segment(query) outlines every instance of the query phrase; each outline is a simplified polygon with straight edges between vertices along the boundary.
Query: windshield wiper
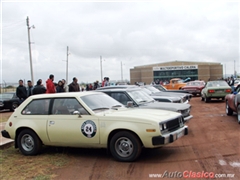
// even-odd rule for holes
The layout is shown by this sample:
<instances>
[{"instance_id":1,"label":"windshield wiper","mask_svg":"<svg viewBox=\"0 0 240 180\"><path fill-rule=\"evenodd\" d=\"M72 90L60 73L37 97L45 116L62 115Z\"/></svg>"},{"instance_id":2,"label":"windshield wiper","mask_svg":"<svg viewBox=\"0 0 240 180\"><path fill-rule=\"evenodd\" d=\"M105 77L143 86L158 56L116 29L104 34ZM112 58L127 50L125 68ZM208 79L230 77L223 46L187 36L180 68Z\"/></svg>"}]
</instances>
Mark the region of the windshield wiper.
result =
<instances>
[{"instance_id":1,"label":"windshield wiper","mask_svg":"<svg viewBox=\"0 0 240 180\"><path fill-rule=\"evenodd\" d=\"M143 100L138 103L147 102L146 100L145 100Z\"/></svg>"},{"instance_id":2,"label":"windshield wiper","mask_svg":"<svg viewBox=\"0 0 240 180\"><path fill-rule=\"evenodd\" d=\"M102 107L100 108L91 109L94 111L97 110L102 110L109 109L111 108Z\"/></svg>"},{"instance_id":3,"label":"windshield wiper","mask_svg":"<svg viewBox=\"0 0 240 180\"><path fill-rule=\"evenodd\" d=\"M122 105L116 105L112 106L112 108L115 107L122 107Z\"/></svg>"}]
</instances>

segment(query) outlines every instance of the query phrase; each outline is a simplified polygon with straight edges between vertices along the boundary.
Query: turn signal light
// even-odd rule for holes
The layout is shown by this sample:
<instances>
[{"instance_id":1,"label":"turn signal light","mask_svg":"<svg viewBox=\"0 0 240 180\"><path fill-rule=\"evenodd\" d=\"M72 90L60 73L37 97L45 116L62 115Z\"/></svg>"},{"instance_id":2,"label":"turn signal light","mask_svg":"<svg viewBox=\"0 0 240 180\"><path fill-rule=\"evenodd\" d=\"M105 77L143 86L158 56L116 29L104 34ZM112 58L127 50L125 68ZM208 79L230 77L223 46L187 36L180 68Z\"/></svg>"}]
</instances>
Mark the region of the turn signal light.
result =
<instances>
[{"instance_id":1,"label":"turn signal light","mask_svg":"<svg viewBox=\"0 0 240 180\"><path fill-rule=\"evenodd\" d=\"M227 93L231 93L231 89L226 89L225 92Z\"/></svg>"},{"instance_id":2,"label":"turn signal light","mask_svg":"<svg viewBox=\"0 0 240 180\"><path fill-rule=\"evenodd\" d=\"M209 93L214 93L216 91L214 90L208 90Z\"/></svg>"},{"instance_id":3,"label":"turn signal light","mask_svg":"<svg viewBox=\"0 0 240 180\"><path fill-rule=\"evenodd\" d=\"M146 132L156 132L156 129L146 129Z\"/></svg>"}]
</instances>

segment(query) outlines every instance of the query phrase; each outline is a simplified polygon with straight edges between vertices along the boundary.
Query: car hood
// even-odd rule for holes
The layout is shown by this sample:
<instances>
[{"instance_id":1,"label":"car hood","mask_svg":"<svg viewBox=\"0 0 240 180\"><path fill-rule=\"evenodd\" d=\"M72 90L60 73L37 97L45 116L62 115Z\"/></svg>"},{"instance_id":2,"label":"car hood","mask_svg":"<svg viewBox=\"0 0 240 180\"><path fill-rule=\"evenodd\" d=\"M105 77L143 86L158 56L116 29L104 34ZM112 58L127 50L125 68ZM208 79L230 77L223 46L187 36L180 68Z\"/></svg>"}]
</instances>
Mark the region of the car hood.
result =
<instances>
[{"instance_id":1,"label":"car hood","mask_svg":"<svg viewBox=\"0 0 240 180\"><path fill-rule=\"evenodd\" d=\"M163 95L159 96L157 95L151 94L151 97L155 99L169 99L173 101L178 101L182 99L179 95L179 97L175 96L167 96Z\"/></svg>"},{"instance_id":2,"label":"car hood","mask_svg":"<svg viewBox=\"0 0 240 180\"><path fill-rule=\"evenodd\" d=\"M167 110L174 111L185 110L191 107L191 105L182 103L167 103L155 101L153 102L152 102L141 104L140 103L139 108L143 108L156 109Z\"/></svg>"},{"instance_id":3,"label":"car hood","mask_svg":"<svg viewBox=\"0 0 240 180\"><path fill-rule=\"evenodd\" d=\"M9 98L0 98L0 101L9 101L11 99Z\"/></svg>"},{"instance_id":4,"label":"car hood","mask_svg":"<svg viewBox=\"0 0 240 180\"><path fill-rule=\"evenodd\" d=\"M153 93L152 96L165 96L176 97L180 97L180 98L186 95L184 93L178 94L180 93L168 92L155 92L157 93Z\"/></svg>"},{"instance_id":5,"label":"car hood","mask_svg":"<svg viewBox=\"0 0 240 180\"><path fill-rule=\"evenodd\" d=\"M124 121L142 121L146 123L149 122L157 122L157 123L182 116L180 115L182 114L175 112L163 110L149 109L128 108L126 109L120 110L111 110L102 112L102 115L111 119L113 118L115 119L119 118L120 119L124 119Z\"/></svg>"}]
</instances>

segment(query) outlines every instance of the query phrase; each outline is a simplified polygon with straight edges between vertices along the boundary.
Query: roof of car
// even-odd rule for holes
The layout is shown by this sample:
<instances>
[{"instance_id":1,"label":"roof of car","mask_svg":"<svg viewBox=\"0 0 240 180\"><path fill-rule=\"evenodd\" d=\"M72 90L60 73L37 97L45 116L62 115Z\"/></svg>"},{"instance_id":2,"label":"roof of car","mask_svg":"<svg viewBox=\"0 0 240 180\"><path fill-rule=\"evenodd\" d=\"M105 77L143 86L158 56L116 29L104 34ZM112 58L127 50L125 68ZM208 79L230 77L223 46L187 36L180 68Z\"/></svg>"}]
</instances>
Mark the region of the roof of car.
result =
<instances>
[{"instance_id":1,"label":"roof of car","mask_svg":"<svg viewBox=\"0 0 240 180\"><path fill-rule=\"evenodd\" d=\"M103 92L107 92L106 91L110 92L119 91L128 91L137 90L141 90L141 88L137 86L136 87L132 87L122 88L124 87L120 88L122 87L118 88L100 88L95 91Z\"/></svg>"},{"instance_id":2,"label":"roof of car","mask_svg":"<svg viewBox=\"0 0 240 180\"><path fill-rule=\"evenodd\" d=\"M107 86L98 88L97 90L110 89L120 89L133 88L140 87L136 85L117 85L115 86Z\"/></svg>"},{"instance_id":3,"label":"roof of car","mask_svg":"<svg viewBox=\"0 0 240 180\"><path fill-rule=\"evenodd\" d=\"M72 92L56 93L49 93L34 95L33 95L28 98L35 99L47 98L68 97L74 97L78 96L79 97L87 95L100 94L101 94L101 92L93 91L86 91L82 92Z\"/></svg>"}]
</instances>

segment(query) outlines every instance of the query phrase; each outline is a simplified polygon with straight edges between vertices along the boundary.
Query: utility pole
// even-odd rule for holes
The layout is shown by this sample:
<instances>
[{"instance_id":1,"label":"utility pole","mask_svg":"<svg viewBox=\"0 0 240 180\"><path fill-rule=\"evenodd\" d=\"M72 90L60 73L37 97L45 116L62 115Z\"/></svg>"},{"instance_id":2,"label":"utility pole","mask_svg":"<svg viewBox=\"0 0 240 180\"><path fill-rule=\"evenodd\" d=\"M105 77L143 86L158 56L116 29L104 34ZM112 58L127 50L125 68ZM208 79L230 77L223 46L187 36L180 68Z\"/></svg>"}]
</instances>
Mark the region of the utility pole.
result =
<instances>
[{"instance_id":1,"label":"utility pole","mask_svg":"<svg viewBox=\"0 0 240 180\"><path fill-rule=\"evenodd\" d=\"M123 82L123 73L122 64L122 60L121 62L121 82Z\"/></svg>"},{"instance_id":2,"label":"utility pole","mask_svg":"<svg viewBox=\"0 0 240 180\"><path fill-rule=\"evenodd\" d=\"M101 78L100 82L102 82L103 78L102 69L102 56L100 56L100 68L101 74Z\"/></svg>"},{"instance_id":3,"label":"utility pole","mask_svg":"<svg viewBox=\"0 0 240 180\"><path fill-rule=\"evenodd\" d=\"M225 78L227 78L226 73L226 63L225 66Z\"/></svg>"},{"instance_id":4,"label":"utility pole","mask_svg":"<svg viewBox=\"0 0 240 180\"><path fill-rule=\"evenodd\" d=\"M236 71L235 60L234 61L234 78L236 78Z\"/></svg>"},{"instance_id":5,"label":"utility pole","mask_svg":"<svg viewBox=\"0 0 240 180\"><path fill-rule=\"evenodd\" d=\"M69 49L67 45L67 52L66 65L66 85L68 82L68 63Z\"/></svg>"},{"instance_id":6,"label":"utility pole","mask_svg":"<svg viewBox=\"0 0 240 180\"><path fill-rule=\"evenodd\" d=\"M29 19L28 16L26 20L28 32L28 37L29 51L30 60L30 64L31 78L32 84L34 84L33 69L32 62L31 47L30 35L30 31L31 27L36 28L33 26L29 27Z\"/></svg>"}]
</instances>

